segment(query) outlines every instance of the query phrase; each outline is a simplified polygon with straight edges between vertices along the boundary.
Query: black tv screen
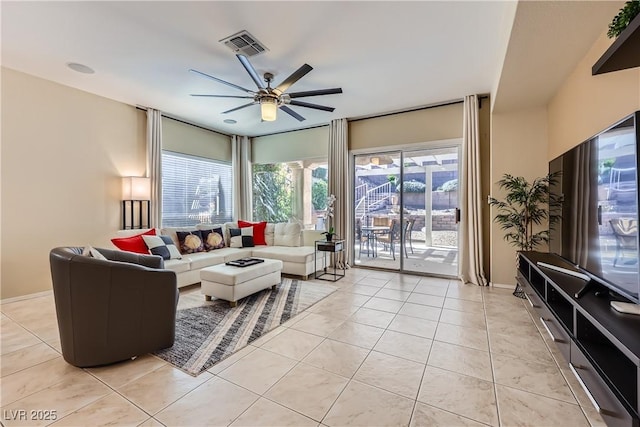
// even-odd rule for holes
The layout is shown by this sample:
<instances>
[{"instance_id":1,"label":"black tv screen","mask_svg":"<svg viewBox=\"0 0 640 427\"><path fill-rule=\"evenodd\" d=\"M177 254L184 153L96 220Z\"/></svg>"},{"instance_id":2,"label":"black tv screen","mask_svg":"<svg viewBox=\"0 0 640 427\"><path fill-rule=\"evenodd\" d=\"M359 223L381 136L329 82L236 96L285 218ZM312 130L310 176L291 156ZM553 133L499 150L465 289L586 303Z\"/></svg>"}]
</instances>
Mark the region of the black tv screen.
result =
<instances>
[{"instance_id":1,"label":"black tv screen","mask_svg":"<svg viewBox=\"0 0 640 427\"><path fill-rule=\"evenodd\" d=\"M558 254L589 274L592 278L619 294L639 304L639 294L640 288L638 230L638 142L640 138L638 124L640 112L636 112L599 134L551 161L549 165L550 172L560 172L557 185L551 185L550 191L561 198L562 203L558 213L562 219L550 229L550 252Z\"/></svg>"}]
</instances>

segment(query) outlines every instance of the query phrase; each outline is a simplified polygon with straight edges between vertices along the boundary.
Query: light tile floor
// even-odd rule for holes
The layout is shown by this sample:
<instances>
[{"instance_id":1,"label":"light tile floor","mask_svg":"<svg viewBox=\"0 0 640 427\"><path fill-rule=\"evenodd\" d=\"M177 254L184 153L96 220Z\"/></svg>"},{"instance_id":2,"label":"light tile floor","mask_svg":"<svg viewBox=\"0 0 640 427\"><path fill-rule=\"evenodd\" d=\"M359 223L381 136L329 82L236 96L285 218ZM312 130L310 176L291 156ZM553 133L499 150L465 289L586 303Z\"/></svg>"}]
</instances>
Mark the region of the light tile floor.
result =
<instances>
[{"instance_id":1,"label":"light tile floor","mask_svg":"<svg viewBox=\"0 0 640 427\"><path fill-rule=\"evenodd\" d=\"M52 294L0 305L1 317L0 401L3 425L96 426L100 425L165 426L212 425L231 426L381 426L385 425L502 426L604 426L553 344L528 312L526 302L511 296L511 290L470 286L455 281L352 268L344 279L334 283L340 290L195 378L151 355L143 355L135 360L100 368L79 369L66 364L61 356ZM182 305L200 296L198 285L182 291Z\"/></svg>"}]
</instances>

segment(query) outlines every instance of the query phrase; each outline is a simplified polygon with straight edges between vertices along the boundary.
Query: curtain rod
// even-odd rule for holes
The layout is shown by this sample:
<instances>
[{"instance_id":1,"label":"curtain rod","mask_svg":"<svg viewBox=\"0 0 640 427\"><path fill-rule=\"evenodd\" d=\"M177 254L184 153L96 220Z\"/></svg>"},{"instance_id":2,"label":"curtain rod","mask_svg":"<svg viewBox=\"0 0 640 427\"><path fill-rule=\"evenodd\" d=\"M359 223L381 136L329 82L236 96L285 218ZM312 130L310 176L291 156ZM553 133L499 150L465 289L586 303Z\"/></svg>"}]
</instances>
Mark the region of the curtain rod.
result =
<instances>
[{"instance_id":1,"label":"curtain rod","mask_svg":"<svg viewBox=\"0 0 640 427\"><path fill-rule=\"evenodd\" d=\"M182 119L179 119L175 117L170 116L164 113L161 113L162 117L166 118L185 124L222 135L222 136L231 137L233 136L213 129L207 128L203 126L188 122ZM135 107L138 109L144 111L148 110L147 109L146 107L138 106Z\"/></svg>"},{"instance_id":2,"label":"curtain rod","mask_svg":"<svg viewBox=\"0 0 640 427\"><path fill-rule=\"evenodd\" d=\"M413 108L386 113L376 114L378 115L367 116L350 119L347 119L348 122L354 122L371 119L390 116L400 114L411 112L424 110L458 104L463 103L465 99L459 99L446 102ZM489 95L479 95L478 98L479 104L479 108L481 108L481 100L489 98Z\"/></svg>"}]
</instances>

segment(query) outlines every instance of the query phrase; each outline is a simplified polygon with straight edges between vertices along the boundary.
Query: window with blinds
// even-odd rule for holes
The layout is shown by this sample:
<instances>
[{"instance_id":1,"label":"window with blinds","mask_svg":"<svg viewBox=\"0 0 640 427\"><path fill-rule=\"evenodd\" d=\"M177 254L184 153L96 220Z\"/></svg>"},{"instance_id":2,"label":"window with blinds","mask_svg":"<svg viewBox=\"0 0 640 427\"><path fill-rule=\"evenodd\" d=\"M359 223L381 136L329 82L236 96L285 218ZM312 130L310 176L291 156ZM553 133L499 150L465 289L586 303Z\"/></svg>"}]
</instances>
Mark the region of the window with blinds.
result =
<instances>
[{"instance_id":1,"label":"window with blinds","mask_svg":"<svg viewBox=\"0 0 640 427\"><path fill-rule=\"evenodd\" d=\"M191 226L201 223L220 223L232 221L232 191L233 181L231 164L206 158L193 156L169 151L162 151L162 225L171 227L180 226Z\"/></svg>"}]
</instances>

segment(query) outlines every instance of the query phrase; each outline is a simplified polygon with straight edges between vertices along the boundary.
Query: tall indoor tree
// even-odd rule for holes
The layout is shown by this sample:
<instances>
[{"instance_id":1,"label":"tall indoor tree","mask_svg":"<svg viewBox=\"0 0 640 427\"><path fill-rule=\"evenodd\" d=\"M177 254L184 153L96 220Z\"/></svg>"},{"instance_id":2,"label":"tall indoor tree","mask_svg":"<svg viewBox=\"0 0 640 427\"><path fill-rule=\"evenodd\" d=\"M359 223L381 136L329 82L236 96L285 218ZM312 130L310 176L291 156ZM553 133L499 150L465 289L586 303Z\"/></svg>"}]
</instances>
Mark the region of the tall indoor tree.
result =
<instances>
[{"instance_id":1,"label":"tall indoor tree","mask_svg":"<svg viewBox=\"0 0 640 427\"><path fill-rule=\"evenodd\" d=\"M490 196L489 204L497 208L498 213L493 220L505 231L504 239L520 251L532 251L549 242L549 231L561 218L560 214L561 200L557 192L550 192L550 187L558 184L560 173L555 172L535 179L530 183L523 177L518 177L508 174L504 174L502 179L497 182L501 190L507 191L504 200L499 200ZM518 284L513 294L524 299L524 295Z\"/></svg>"}]
</instances>

